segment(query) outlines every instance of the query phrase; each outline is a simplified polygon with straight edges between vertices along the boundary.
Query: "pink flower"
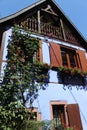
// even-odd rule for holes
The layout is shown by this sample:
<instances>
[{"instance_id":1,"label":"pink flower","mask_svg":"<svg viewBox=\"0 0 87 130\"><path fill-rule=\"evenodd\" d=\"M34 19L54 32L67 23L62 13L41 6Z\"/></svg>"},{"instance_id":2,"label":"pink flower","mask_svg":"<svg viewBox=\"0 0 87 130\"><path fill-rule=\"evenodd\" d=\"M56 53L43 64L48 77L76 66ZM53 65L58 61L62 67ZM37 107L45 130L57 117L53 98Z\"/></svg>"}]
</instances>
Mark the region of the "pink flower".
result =
<instances>
[{"instance_id":1,"label":"pink flower","mask_svg":"<svg viewBox=\"0 0 87 130\"><path fill-rule=\"evenodd\" d=\"M48 34L50 35L48 36L52 37L53 36L53 32L52 32Z\"/></svg>"}]
</instances>

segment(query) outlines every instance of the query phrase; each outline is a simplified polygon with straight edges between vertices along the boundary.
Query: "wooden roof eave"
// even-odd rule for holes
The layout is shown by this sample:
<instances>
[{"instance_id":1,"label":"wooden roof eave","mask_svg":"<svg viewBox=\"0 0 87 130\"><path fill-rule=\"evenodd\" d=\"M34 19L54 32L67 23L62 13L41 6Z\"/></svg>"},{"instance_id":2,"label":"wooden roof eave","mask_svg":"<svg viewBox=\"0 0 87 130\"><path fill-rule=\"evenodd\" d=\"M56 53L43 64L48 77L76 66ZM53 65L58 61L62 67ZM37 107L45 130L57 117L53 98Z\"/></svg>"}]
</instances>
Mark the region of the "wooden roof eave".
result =
<instances>
[{"instance_id":1,"label":"wooden roof eave","mask_svg":"<svg viewBox=\"0 0 87 130\"><path fill-rule=\"evenodd\" d=\"M20 15L33 8L46 1L47 0L42 0L40 1L35 3L27 7L26 7L23 9L15 13L4 18L0 19L0 23L2 23L15 18L16 17L18 17Z\"/></svg>"}]
</instances>

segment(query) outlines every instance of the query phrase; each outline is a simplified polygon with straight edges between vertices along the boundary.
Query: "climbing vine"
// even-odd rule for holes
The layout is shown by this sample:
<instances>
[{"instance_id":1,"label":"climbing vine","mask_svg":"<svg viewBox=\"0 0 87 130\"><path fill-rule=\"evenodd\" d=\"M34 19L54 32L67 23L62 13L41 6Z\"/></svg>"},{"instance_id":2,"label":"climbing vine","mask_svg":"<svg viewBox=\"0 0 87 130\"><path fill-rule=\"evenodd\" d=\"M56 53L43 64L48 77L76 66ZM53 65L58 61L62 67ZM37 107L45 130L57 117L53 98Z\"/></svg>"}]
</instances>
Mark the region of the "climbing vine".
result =
<instances>
[{"instance_id":1,"label":"climbing vine","mask_svg":"<svg viewBox=\"0 0 87 130\"><path fill-rule=\"evenodd\" d=\"M27 113L28 114L25 108L25 107L28 102L28 107L32 108L33 101L38 97L38 91L41 89L46 89L48 76L48 71L50 68L50 66L49 65L44 63L40 63L38 56L37 58L37 53L40 47L39 40L38 38L31 37L31 35L30 33L25 31L16 26L12 28L12 34L13 35L9 36L8 47L7 45L8 52L6 58L7 58L7 62L5 67L3 80L0 84L0 110L1 112L0 119L2 119L0 123L1 123L2 130L8 130L6 129L12 130L12 129L16 130L23 129L19 128L20 122L23 123L27 121L28 122L30 116L27 117ZM9 122L12 121L11 125L10 126ZM18 118L20 121L17 121ZM13 108L11 107L14 106ZM7 126L8 123L8 128Z\"/></svg>"},{"instance_id":2,"label":"climbing vine","mask_svg":"<svg viewBox=\"0 0 87 130\"><path fill-rule=\"evenodd\" d=\"M36 99L38 95L38 90L43 89L46 87L47 77L48 79L48 74L47 74L50 67L49 68L48 64L42 63L40 63L38 58L37 55L37 51L38 51L40 47L39 43L39 39L37 38L31 37L29 33L24 31L17 27L13 27L12 31L12 35L9 37L8 50L7 59L7 63L3 80L2 85L4 90L4 94L6 95L3 100L2 104L4 105L8 104L13 101L18 101L19 99L24 106L28 101L30 105L33 103L34 99Z\"/></svg>"}]
</instances>

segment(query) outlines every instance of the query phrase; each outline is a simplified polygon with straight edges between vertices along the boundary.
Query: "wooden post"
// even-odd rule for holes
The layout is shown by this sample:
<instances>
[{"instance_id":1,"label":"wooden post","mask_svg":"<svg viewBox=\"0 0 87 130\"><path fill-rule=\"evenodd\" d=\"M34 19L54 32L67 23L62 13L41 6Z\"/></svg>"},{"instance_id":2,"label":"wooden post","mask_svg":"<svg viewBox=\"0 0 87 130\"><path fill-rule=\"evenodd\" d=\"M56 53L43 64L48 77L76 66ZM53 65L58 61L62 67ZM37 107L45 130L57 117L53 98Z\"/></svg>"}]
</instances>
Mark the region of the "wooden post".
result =
<instances>
[{"instance_id":1,"label":"wooden post","mask_svg":"<svg viewBox=\"0 0 87 130\"><path fill-rule=\"evenodd\" d=\"M39 9L37 13L38 15L38 32L41 33L40 24L40 11Z\"/></svg>"},{"instance_id":2,"label":"wooden post","mask_svg":"<svg viewBox=\"0 0 87 130\"><path fill-rule=\"evenodd\" d=\"M60 21L62 29L63 37L66 42L66 38L64 28L62 19L60 19Z\"/></svg>"}]
</instances>

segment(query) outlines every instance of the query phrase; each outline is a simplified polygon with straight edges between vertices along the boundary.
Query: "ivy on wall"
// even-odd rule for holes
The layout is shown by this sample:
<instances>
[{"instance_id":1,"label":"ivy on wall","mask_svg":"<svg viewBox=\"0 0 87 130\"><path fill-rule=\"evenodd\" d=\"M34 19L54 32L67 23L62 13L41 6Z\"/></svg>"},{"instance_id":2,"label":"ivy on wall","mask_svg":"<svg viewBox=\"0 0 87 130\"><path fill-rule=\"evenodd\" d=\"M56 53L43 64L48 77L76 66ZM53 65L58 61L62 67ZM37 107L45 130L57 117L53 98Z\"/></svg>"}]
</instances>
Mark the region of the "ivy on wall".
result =
<instances>
[{"instance_id":1,"label":"ivy on wall","mask_svg":"<svg viewBox=\"0 0 87 130\"><path fill-rule=\"evenodd\" d=\"M4 76L3 81L1 84L3 91L4 96L2 99L1 103L2 105L6 105L10 103L11 102L20 100L23 105L25 105L28 101L30 105L31 106L33 102L38 96L38 91L45 88L47 84L46 83L48 76L48 71L50 67L49 68L48 64L42 63L39 62L37 56L36 58L36 54L40 46L39 43L39 39L37 38L31 37L29 33L23 30L16 26L12 28L12 35L10 36L8 46L7 63Z\"/></svg>"},{"instance_id":2,"label":"ivy on wall","mask_svg":"<svg viewBox=\"0 0 87 130\"><path fill-rule=\"evenodd\" d=\"M44 63L40 63L36 55L37 52L40 46L39 43L39 39L37 38L31 37L31 35L27 32L23 30L16 26L12 28L12 34L9 38L7 49L8 49L7 57L7 63L5 67L3 80L0 84L0 126L2 130L20 130L29 129L34 130L39 129L39 126L41 126L41 123L32 121L30 119L31 115L33 118L32 113L33 115L32 111L27 111L25 106L27 102L30 108L33 108L33 102L38 96L38 91L41 89L46 89L47 85L48 73L48 69L49 71L50 67L49 65Z\"/></svg>"}]
</instances>

